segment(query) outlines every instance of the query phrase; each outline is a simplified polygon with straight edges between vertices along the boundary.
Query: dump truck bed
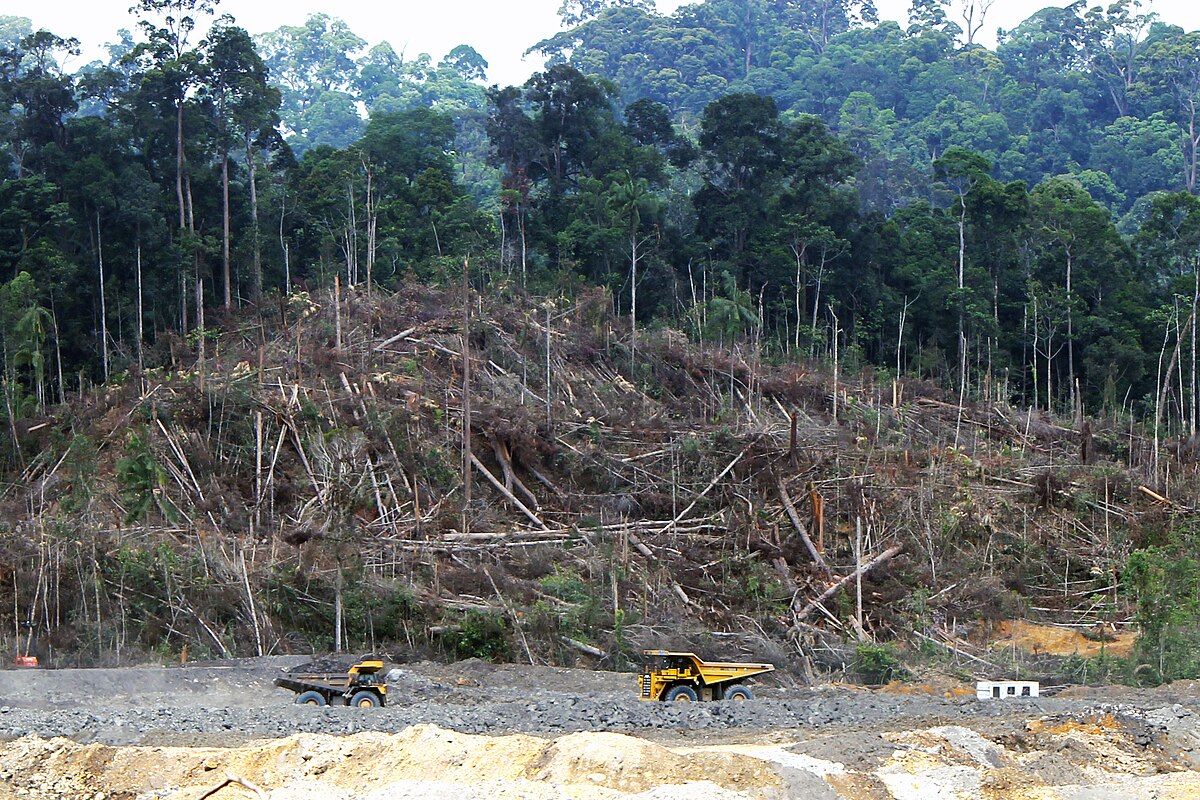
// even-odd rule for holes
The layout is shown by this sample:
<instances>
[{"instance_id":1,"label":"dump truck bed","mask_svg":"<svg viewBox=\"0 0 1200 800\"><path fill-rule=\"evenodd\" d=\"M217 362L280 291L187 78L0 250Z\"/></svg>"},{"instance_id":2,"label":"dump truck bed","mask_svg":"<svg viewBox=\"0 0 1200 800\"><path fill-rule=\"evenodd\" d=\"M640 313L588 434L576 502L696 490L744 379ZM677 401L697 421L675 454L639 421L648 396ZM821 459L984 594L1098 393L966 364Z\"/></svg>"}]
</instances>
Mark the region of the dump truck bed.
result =
<instances>
[{"instance_id":1,"label":"dump truck bed","mask_svg":"<svg viewBox=\"0 0 1200 800\"><path fill-rule=\"evenodd\" d=\"M665 651L645 651L645 656L660 656L689 658L693 660L697 671L705 684L712 684L741 679L775 670L774 664L755 662L725 662L705 661L694 654L689 652Z\"/></svg>"},{"instance_id":2,"label":"dump truck bed","mask_svg":"<svg viewBox=\"0 0 1200 800\"><path fill-rule=\"evenodd\" d=\"M714 662L707 662L699 661L699 668L706 683L715 683L760 674L774 670L774 665L766 663Z\"/></svg>"},{"instance_id":3,"label":"dump truck bed","mask_svg":"<svg viewBox=\"0 0 1200 800\"><path fill-rule=\"evenodd\" d=\"M352 685L349 675L343 673L339 674L292 674L274 679L275 685L286 688L298 693L309 690L322 689L331 689L341 691L348 689Z\"/></svg>"},{"instance_id":4,"label":"dump truck bed","mask_svg":"<svg viewBox=\"0 0 1200 800\"><path fill-rule=\"evenodd\" d=\"M377 700L373 705L385 705L387 688L385 683L377 682L376 675L382 670L383 662L370 660L357 663L346 672L336 673L327 672L317 673L291 673L274 679L275 685L295 692L302 703L315 693L327 703L340 702L369 695Z\"/></svg>"}]
</instances>

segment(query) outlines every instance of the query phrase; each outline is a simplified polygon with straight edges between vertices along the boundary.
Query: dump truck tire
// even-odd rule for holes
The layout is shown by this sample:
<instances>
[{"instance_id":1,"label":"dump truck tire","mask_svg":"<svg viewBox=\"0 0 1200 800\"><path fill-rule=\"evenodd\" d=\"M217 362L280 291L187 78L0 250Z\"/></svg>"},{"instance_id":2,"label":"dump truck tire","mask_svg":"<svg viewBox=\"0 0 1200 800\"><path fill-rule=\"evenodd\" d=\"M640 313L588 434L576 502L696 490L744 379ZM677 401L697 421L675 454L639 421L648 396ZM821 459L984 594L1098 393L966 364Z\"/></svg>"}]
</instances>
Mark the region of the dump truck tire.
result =
<instances>
[{"instance_id":1,"label":"dump truck tire","mask_svg":"<svg viewBox=\"0 0 1200 800\"><path fill-rule=\"evenodd\" d=\"M370 708L379 707L381 704L379 696L370 691L361 691L354 694L350 699L350 706L362 708Z\"/></svg>"},{"instance_id":2,"label":"dump truck tire","mask_svg":"<svg viewBox=\"0 0 1200 800\"><path fill-rule=\"evenodd\" d=\"M669 702L695 702L699 699L696 691L691 687L687 685L679 685L670 689L667 693L665 699Z\"/></svg>"},{"instance_id":3,"label":"dump truck tire","mask_svg":"<svg viewBox=\"0 0 1200 800\"><path fill-rule=\"evenodd\" d=\"M296 696L295 703L300 705L327 706L326 698L319 692L310 690L301 693Z\"/></svg>"},{"instance_id":4,"label":"dump truck tire","mask_svg":"<svg viewBox=\"0 0 1200 800\"><path fill-rule=\"evenodd\" d=\"M723 694L723 699L737 701L745 701L754 699L754 695L748 686L736 685L727 688Z\"/></svg>"}]
</instances>

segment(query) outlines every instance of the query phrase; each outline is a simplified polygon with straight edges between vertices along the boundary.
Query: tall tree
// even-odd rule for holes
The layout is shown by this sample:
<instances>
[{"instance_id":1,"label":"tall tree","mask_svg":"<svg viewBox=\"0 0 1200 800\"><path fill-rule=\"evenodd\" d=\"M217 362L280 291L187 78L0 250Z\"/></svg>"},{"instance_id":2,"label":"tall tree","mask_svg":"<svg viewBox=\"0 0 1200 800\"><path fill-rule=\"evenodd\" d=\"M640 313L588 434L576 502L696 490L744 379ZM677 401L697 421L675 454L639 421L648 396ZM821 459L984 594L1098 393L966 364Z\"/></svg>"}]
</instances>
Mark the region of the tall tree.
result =
<instances>
[{"instance_id":1,"label":"tall tree","mask_svg":"<svg viewBox=\"0 0 1200 800\"><path fill-rule=\"evenodd\" d=\"M968 198L975 187L988 176L991 166L986 159L976 153L957 147L951 147L934 163L936 177L953 192L955 199L955 214L957 218L958 236L957 279L955 301L958 319L958 344L962 376L965 382L967 345L965 324L967 304L966 287Z\"/></svg>"},{"instance_id":2,"label":"tall tree","mask_svg":"<svg viewBox=\"0 0 1200 800\"><path fill-rule=\"evenodd\" d=\"M8 117L9 127L10 133L8 144L14 157L18 176L28 174L37 168L43 148L53 143L61 149L65 144L64 118L77 110L74 79L62 71L59 61L63 57L80 54L80 42L75 38L65 39L43 29L22 37L15 48L0 47L0 110Z\"/></svg>"},{"instance_id":3,"label":"tall tree","mask_svg":"<svg viewBox=\"0 0 1200 800\"><path fill-rule=\"evenodd\" d=\"M230 177L229 173L230 153L235 137L239 135L244 144L249 177L249 187L252 214L253 264L251 279L251 297L256 300L261 292L262 282L257 203L256 162L253 141L263 129L272 129L281 98L278 90L267 86L267 68L255 50L250 36L241 28L226 24L215 26L207 41L206 75L210 92L215 102L218 144L220 152L222 193L222 253L224 306L228 310L232 305L232 281L230 261Z\"/></svg>"},{"instance_id":4,"label":"tall tree","mask_svg":"<svg viewBox=\"0 0 1200 800\"><path fill-rule=\"evenodd\" d=\"M1137 82L1142 53L1146 45L1146 36L1158 15L1154 13L1139 13L1144 4L1139 0L1117 0L1106 8L1101 6L1092 7L1084 15L1081 42L1092 75L1104 84L1120 118L1130 114L1130 95Z\"/></svg>"},{"instance_id":5,"label":"tall tree","mask_svg":"<svg viewBox=\"0 0 1200 800\"><path fill-rule=\"evenodd\" d=\"M1175 101L1170 110L1180 129L1184 160L1184 181L1188 191L1196 193L1200 177L1200 31L1159 40L1148 48L1147 57L1154 67L1153 83Z\"/></svg>"}]
</instances>

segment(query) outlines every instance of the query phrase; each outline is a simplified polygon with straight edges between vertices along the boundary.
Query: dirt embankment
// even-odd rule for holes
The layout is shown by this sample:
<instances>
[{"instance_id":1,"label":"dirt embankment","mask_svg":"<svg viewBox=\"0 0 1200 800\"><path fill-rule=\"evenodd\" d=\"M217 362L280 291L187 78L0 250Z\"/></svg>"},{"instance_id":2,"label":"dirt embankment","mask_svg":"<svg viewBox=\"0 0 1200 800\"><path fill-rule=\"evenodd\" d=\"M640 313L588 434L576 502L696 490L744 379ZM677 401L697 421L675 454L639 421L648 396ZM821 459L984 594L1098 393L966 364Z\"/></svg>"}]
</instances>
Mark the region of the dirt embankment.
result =
<instances>
[{"instance_id":1,"label":"dirt embankment","mask_svg":"<svg viewBox=\"0 0 1200 800\"><path fill-rule=\"evenodd\" d=\"M900 730L832 732L791 743L781 731L749 743L669 747L636 737L606 732L582 732L549 739L521 734L501 736L468 735L428 725L413 726L398 734L362 733L346 737L304 734L231 748L84 745L65 739L22 738L0 747L0 798L28 797L43 800L89 797L178 800L253 796L275 800L419 800L479 797L531 800L620 800L771 800L794 797L842 800L1114 800L1130 798L1181 800L1200 795L1200 773L1189 769L1188 754L1178 745L1195 739L1195 724L1178 708L1139 713L1115 712L1036 718L984 732L960 724Z\"/></svg>"}]
</instances>

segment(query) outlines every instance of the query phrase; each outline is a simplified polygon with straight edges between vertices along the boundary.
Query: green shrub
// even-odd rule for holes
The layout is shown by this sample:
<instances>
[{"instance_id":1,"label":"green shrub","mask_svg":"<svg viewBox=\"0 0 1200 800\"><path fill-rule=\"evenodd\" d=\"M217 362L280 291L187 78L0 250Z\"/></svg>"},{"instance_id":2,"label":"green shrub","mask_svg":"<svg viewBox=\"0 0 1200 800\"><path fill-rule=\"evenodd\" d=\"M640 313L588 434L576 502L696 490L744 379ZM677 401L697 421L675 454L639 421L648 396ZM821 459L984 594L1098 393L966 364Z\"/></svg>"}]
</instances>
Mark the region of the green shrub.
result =
<instances>
[{"instance_id":1,"label":"green shrub","mask_svg":"<svg viewBox=\"0 0 1200 800\"><path fill-rule=\"evenodd\" d=\"M444 636L444 642L448 650L458 659L479 658L497 662L507 660L510 655L508 636L508 629L505 618L501 614L471 611L467 613L458 629L447 632Z\"/></svg>"},{"instance_id":2,"label":"green shrub","mask_svg":"<svg viewBox=\"0 0 1200 800\"><path fill-rule=\"evenodd\" d=\"M124 457L117 461L116 470L120 495L127 508L126 522L133 522L144 518L156 504L156 493L160 491L166 479L166 472L158 463L151 447L147 433L143 430L130 432Z\"/></svg>"},{"instance_id":3,"label":"green shrub","mask_svg":"<svg viewBox=\"0 0 1200 800\"><path fill-rule=\"evenodd\" d=\"M884 684L895 680L908 681L911 677L892 648L887 645L861 644L856 647L852 665L853 671L867 684Z\"/></svg>"},{"instance_id":4,"label":"green shrub","mask_svg":"<svg viewBox=\"0 0 1200 800\"><path fill-rule=\"evenodd\" d=\"M1124 575L1125 590L1132 594L1136 603L1135 619L1141 632L1134 650L1138 665L1133 676L1140 683L1160 683L1200 677L1200 600L1195 589L1200 583L1200 561L1189 556L1200 543L1200 538L1194 530L1172 530L1166 546L1156 546L1134 551L1128 559Z\"/></svg>"}]
</instances>

